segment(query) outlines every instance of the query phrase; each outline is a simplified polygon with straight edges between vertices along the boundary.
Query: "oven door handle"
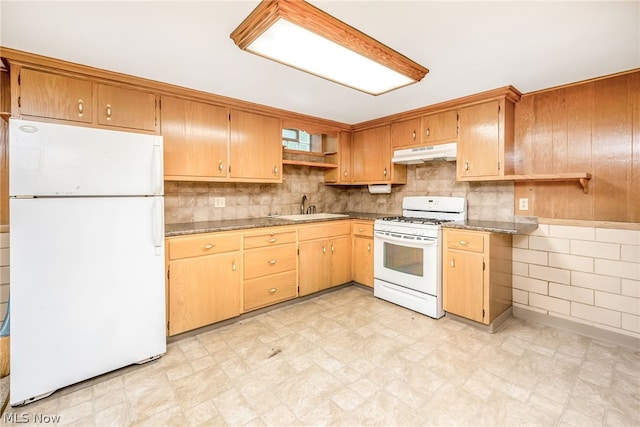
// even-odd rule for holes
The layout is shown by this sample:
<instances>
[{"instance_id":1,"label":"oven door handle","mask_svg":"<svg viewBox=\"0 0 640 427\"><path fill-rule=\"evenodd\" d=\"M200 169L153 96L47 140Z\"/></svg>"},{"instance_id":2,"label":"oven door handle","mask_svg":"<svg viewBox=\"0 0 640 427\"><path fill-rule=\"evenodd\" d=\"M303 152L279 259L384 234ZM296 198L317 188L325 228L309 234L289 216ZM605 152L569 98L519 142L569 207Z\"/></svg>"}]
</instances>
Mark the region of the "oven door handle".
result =
<instances>
[{"instance_id":1,"label":"oven door handle","mask_svg":"<svg viewBox=\"0 0 640 427\"><path fill-rule=\"evenodd\" d=\"M402 243L406 244L421 245L437 245L437 239L418 240L398 238L386 235L377 231L374 236L384 241Z\"/></svg>"}]
</instances>

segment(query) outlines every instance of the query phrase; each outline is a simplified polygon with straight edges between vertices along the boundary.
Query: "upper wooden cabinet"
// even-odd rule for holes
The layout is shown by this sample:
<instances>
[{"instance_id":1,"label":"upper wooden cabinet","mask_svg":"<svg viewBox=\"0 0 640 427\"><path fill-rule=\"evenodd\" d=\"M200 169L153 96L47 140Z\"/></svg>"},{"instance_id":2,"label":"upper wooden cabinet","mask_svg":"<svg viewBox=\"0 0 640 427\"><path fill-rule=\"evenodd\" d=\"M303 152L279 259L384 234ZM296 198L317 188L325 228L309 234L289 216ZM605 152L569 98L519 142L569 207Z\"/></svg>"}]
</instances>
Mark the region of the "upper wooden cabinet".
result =
<instances>
[{"instance_id":1,"label":"upper wooden cabinet","mask_svg":"<svg viewBox=\"0 0 640 427\"><path fill-rule=\"evenodd\" d=\"M393 149L412 146L419 145L421 141L420 138L421 118L418 118L411 119L391 124L391 140Z\"/></svg>"},{"instance_id":2,"label":"upper wooden cabinet","mask_svg":"<svg viewBox=\"0 0 640 427\"><path fill-rule=\"evenodd\" d=\"M392 152L391 141L391 129L389 124L377 127L359 131L353 133L352 146L353 177L352 182L355 184L398 183L406 183L406 165L396 165L391 163Z\"/></svg>"},{"instance_id":3,"label":"upper wooden cabinet","mask_svg":"<svg viewBox=\"0 0 640 427\"><path fill-rule=\"evenodd\" d=\"M81 78L41 71L23 67L18 72L14 79L16 87L11 91L17 94L17 105L20 115L84 123L93 123L93 85L91 81Z\"/></svg>"},{"instance_id":4,"label":"upper wooden cabinet","mask_svg":"<svg viewBox=\"0 0 640 427\"><path fill-rule=\"evenodd\" d=\"M228 112L226 108L215 106L210 104L167 96L163 96L161 100L161 131L164 142L164 172L167 179L181 179L226 178L228 169Z\"/></svg>"},{"instance_id":5,"label":"upper wooden cabinet","mask_svg":"<svg viewBox=\"0 0 640 427\"><path fill-rule=\"evenodd\" d=\"M156 94L135 89L131 89L102 84L97 84L98 102L98 124L105 126L110 126L151 131L156 131L157 127L157 98Z\"/></svg>"},{"instance_id":6,"label":"upper wooden cabinet","mask_svg":"<svg viewBox=\"0 0 640 427\"><path fill-rule=\"evenodd\" d=\"M351 144L352 136L351 132L344 131L340 131L336 139L336 145L335 150L330 151L325 154L325 162L335 164L339 167L326 170L324 180L326 184L350 184L352 181L352 167Z\"/></svg>"},{"instance_id":7,"label":"upper wooden cabinet","mask_svg":"<svg viewBox=\"0 0 640 427\"><path fill-rule=\"evenodd\" d=\"M449 110L444 112L427 115L421 118L421 133L420 142L424 144L436 144L457 141L458 135L458 110Z\"/></svg>"},{"instance_id":8,"label":"upper wooden cabinet","mask_svg":"<svg viewBox=\"0 0 640 427\"><path fill-rule=\"evenodd\" d=\"M12 84L15 90L18 115L22 117L47 119L129 129L155 133L158 129L157 110L157 95L151 92L119 86L97 83L84 76L57 73L46 70L39 70L26 67L18 67Z\"/></svg>"},{"instance_id":9,"label":"upper wooden cabinet","mask_svg":"<svg viewBox=\"0 0 640 427\"><path fill-rule=\"evenodd\" d=\"M459 134L457 150L457 179L463 181L481 180L493 177L502 177L513 174L513 162L512 158L514 130L514 103L504 98L464 107L459 110Z\"/></svg>"},{"instance_id":10,"label":"upper wooden cabinet","mask_svg":"<svg viewBox=\"0 0 640 427\"><path fill-rule=\"evenodd\" d=\"M282 145L281 122L278 118L236 110L231 110L230 117L230 151L229 174L230 178L235 181L258 182L282 182Z\"/></svg>"}]
</instances>

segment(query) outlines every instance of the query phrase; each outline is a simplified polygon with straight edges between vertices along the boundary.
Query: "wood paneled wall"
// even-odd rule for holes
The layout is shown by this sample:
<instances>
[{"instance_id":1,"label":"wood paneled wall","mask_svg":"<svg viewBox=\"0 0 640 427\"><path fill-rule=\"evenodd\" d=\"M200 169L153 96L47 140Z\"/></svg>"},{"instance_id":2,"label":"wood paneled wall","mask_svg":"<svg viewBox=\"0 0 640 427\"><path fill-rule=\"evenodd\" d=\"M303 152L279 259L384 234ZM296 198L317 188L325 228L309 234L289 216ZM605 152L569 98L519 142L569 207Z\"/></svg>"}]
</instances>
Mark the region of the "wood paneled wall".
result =
<instances>
[{"instance_id":1,"label":"wood paneled wall","mask_svg":"<svg viewBox=\"0 0 640 427\"><path fill-rule=\"evenodd\" d=\"M0 230L9 224L8 173L8 124L6 115L0 118ZM10 90L9 73L5 69L0 72L0 112L6 112L10 111Z\"/></svg>"},{"instance_id":2,"label":"wood paneled wall","mask_svg":"<svg viewBox=\"0 0 640 427\"><path fill-rule=\"evenodd\" d=\"M532 174L574 172L590 172L589 193L585 195L577 182L562 183L558 182L522 182L515 185L515 214L548 218L627 222L640 222L640 69L632 72L524 95L516 105L515 141L514 160L515 174ZM529 199L529 211L518 210L518 200L521 196Z\"/></svg>"}]
</instances>

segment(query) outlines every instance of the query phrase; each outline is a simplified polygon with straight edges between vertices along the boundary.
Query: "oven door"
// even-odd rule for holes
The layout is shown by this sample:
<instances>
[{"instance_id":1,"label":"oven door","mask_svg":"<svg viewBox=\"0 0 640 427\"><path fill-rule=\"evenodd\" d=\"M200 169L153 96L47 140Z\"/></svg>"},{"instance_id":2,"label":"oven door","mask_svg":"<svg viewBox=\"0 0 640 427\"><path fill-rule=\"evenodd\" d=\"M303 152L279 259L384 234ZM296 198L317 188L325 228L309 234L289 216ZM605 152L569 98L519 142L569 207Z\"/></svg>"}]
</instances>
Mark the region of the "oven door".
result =
<instances>
[{"instance_id":1,"label":"oven door","mask_svg":"<svg viewBox=\"0 0 640 427\"><path fill-rule=\"evenodd\" d=\"M440 267L441 259L439 244L440 239L410 236L397 237L391 236L384 232L376 231L374 235L374 278L435 296L440 294L441 271Z\"/></svg>"}]
</instances>

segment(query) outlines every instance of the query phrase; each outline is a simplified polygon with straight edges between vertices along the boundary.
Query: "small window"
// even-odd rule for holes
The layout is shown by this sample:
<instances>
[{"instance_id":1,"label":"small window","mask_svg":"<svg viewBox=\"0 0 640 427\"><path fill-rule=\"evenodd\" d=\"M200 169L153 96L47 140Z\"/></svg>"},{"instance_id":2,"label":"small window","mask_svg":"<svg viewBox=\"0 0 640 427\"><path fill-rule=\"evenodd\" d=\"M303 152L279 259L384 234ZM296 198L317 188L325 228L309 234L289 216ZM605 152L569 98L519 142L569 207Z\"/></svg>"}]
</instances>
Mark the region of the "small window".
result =
<instances>
[{"instance_id":1,"label":"small window","mask_svg":"<svg viewBox=\"0 0 640 427\"><path fill-rule=\"evenodd\" d=\"M311 152L311 135L304 131L296 129L282 129L282 143L283 147L288 149L302 151Z\"/></svg>"}]
</instances>

